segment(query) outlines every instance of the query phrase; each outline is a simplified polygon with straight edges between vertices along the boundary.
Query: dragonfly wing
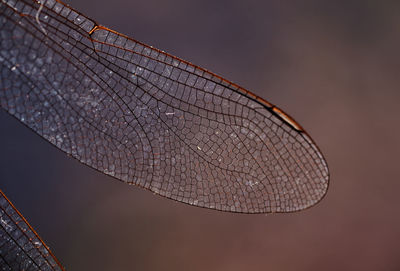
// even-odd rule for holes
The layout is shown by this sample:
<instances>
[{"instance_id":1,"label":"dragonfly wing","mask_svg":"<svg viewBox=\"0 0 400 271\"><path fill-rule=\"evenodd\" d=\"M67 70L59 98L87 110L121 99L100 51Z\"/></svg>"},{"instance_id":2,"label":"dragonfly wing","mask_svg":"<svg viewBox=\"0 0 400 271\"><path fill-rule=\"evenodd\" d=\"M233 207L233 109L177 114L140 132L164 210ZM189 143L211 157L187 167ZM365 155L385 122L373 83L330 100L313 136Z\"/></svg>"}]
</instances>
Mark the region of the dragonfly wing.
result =
<instances>
[{"instance_id":1,"label":"dragonfly wing","mask_svg":"<svg viewBox=\"0 0 400 271\"><path fill-rule=\"evenodd\" d=\"M278 108L248 91L204 69L99 25L94 21L58 1L3 1L0 7L0 32L2 39L0 46L0 106L55 146L87 165L127 183L140 186L166 197L197 206L226 211L250 213L293 212L312 206L324 196L328 187L329 175L327 164L317 146L300 125Z\"/></svg>"},{"instance_id":2,"label":"dragonfly wing","mask_svg":"<svg viewBox=\"0 0 400 271\"><path fill-rule=\"evenodd\" d=\"M1 270L53 270L65 270L54 256L49 249L25 219L8 199L0 189L0 264Z\"/></svg>"}]
</instances>

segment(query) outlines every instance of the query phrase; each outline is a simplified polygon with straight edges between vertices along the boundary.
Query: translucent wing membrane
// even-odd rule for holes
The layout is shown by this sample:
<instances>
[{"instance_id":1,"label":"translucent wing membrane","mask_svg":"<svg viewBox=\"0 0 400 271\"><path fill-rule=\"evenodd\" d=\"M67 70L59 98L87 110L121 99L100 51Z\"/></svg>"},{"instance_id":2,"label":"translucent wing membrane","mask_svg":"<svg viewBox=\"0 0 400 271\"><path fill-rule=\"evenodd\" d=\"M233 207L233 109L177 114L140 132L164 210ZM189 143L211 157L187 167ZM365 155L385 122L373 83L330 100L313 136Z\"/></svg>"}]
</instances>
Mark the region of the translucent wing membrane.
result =
<instances>
[{"instance_id":1,"label":"translucent wing membrane","mask_svg":"<svg viewBox=\"0 0 400 271\"><path fill-rule=\"evenodd\" d=\"M57 260L37 234L7 198L0 189L0 266L2 271L15 270L64 270Z\"/></svg>"},{"instance_id":2,"label":"translucent wing membrane","mask_svg":"<svg viewBox=\"0 0 400 271\"><path fill-rule=\"evenodd\" d=\"M58 1L22 1L2 0L0 18L1 39L0 52L0 106L60 149L87 165L127 183L138 185L166 197L197 206L226 211L250 213L289 212L304 209L318 202L326 193L329 177L327 165L318 148L304 130L283 111L240 87L206 70L108 29Z\"/></svg>"}]
</instances>

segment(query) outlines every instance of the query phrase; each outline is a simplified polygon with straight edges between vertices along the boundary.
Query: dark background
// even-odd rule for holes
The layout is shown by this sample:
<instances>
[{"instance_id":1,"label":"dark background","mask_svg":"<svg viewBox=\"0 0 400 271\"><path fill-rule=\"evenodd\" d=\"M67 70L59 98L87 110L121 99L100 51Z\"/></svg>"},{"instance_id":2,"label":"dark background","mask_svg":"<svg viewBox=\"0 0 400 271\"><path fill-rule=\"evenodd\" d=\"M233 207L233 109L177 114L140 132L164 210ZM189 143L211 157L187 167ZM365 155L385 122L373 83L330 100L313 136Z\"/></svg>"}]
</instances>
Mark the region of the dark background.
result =
<instances>
[{"instance_id":1,"label":"dark background","mask_svg":"<svg viewBox=\"0 0 400 271\"><path fill-rule=\"evenodd\" d=\"M400 144L399 116L400 56L400 1L390 1L298 1L166 0L124 1L68 0L70 5L104 25L204 67L252 91L284 109L305 128L319 145L327 160L331 171L331 183L328 194L320 204L303 212L291 214L261 215L244 215L218 212L189 206L160 197L136 187L129 186L104 176L68 157L0 110L0 173L1 187L44 239L68 270L343 270L400 270L399 164Z\"/></svg>"}]
</instances>

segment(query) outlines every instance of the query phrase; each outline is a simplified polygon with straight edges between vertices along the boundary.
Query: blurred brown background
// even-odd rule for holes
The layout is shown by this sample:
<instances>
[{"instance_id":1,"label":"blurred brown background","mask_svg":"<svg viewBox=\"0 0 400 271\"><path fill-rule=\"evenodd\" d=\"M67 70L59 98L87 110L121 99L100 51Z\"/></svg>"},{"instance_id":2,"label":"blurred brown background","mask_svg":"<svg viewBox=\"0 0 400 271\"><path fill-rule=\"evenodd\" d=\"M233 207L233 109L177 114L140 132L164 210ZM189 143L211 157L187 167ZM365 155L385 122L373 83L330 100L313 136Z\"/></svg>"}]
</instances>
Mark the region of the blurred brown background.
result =
<instances>
[{"instance_id":1,"label":"blurred brown background","mask_svg":"<svg viewBox=\"0 0 400 271\"><path fill-rule=\"evenodd\" d=\"M163 0L131 1L68 0L69 4L104 25L204 67L250 90L287 111L310 133L326 157L331 170L331 186L325 199L315 207L295 214L259 215L245 215L225 213L192 207L159 197L135 187L129 186L104 176L68 157L41 139L1 110L0 115L0 171L1 187L44 239L68 270L343 270L400 270L400 196L399 164L400 68L400 1L392 1L301 1Z\"/></svg>"}]
</instances>

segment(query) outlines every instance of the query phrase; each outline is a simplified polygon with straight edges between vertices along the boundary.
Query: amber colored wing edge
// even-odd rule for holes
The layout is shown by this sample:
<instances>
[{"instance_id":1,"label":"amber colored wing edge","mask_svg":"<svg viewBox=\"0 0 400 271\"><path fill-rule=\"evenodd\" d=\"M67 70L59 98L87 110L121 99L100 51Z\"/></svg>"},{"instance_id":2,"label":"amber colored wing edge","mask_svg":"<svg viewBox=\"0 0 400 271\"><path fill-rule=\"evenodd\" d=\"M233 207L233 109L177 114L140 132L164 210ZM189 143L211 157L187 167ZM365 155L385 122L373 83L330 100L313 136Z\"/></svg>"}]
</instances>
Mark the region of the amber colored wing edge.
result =
<instances>
[{"instance_id":1,"label":"amber colored wing edge","mask_svg":"<svg viewBox=\"0 0 400 271\"><path fill-rule=\"evenodd\" d=\"M45 269L46 270L65 270L61 263L54 255L49 248L33 228L7 197L0 188L0 227L1 235L8 236L0 244L0 261L9 266L11 271L16 265L28 267L34 266L41 270ZM16 257L12 258L13 256L9 252L16 252ZM3 251L3 247L7 247L7 251ZM24 241L29 242L29 244L25 244ZM15 261L12 263L8 261L13 260ZM21 255L26 255L26 257L22 257Z\"/></svg>"}]
</instances>

